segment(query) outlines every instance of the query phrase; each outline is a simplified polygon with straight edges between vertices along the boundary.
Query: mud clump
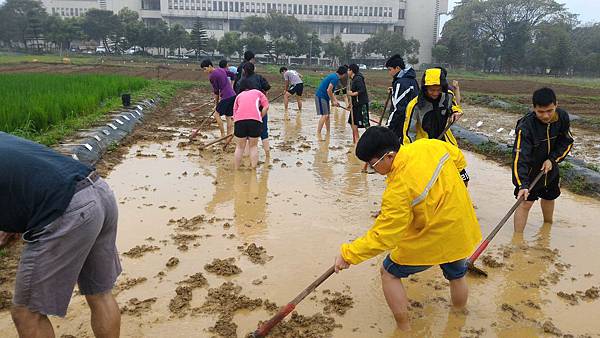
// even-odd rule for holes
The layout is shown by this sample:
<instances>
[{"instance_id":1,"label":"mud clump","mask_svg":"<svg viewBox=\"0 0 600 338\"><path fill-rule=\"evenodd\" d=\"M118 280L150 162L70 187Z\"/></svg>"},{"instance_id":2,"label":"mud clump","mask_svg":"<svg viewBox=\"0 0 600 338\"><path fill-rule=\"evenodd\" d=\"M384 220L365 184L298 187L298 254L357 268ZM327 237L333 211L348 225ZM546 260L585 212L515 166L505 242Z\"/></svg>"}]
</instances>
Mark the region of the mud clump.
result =
<instances>
[{"instance_id":1,"label":"mud clump","mask_svg":"<svg viewBox=\"0 0 600 338\"><path fill-rule=\"evenodd\" d=\"M320 302L324 304L323 312L326 314L330 314L335 313L339 315L343 315L351 308L353 308L354 302L352 297L344 294L340 292L334 292L332 293L326 290L322 293L329 295Z\"/></svg>"},{"instance_id":2,"label":"mud clump","mask_svg":"<svg viewBox=\"0 0 600 338\"><path fill-rule=\"evenodd\" d=\"M193 309L194 313L198 313L219 314L217 321L213 327L209 328L210 332L216 333L224 337L237 337L237 326L233 321L233 314L237 311L243 309L251 311L260 307L263 303L262 299L253 299L241 294L242 288L230 282L225 282L218 288L209 289L204 304L199 308Z\"/></svg>"},{"instance_id":3,"label":"mud clump","mask_svg":"<svg viewBox=\"0 0 600 338\"><path fill-rule=\"evenodd\" d=\"M342 327L340 325L335 323L335 319L331 317L318 313L311 316L305 316L301 315L296 312L293 312L289 320L280 323L274 327L269 336L275 337L312 338L333 337L332 331L336 328Z\"/></svg>"},{"instance_id":4,"label":"mud clump","mask_svg":"<svg viewBox=\"0 0 600 338\"><path fill-rule=\"evenodd\" d=\"M126 278L126 279L119 282L115 287L117 292L122 292L120 291L128 290L143 282L147 281L147 277L140 277L136 278Z\"/></svg>"},{"instance_id":5,"label":"mud clump","mask_svg":"<svg viewBox=\"0 0 600 338\"><path fill-rule=\"evenodd\" d=\"M127 303L121 310L121 313L124 314L140 317L142 313L145 313L151 310L151 307L157 300L156 296L148 299L140 301L136 298L131 298Z\"/></svg>"},{"instance_id":6,"label":"mud clump","mask_svg":"<svg viewBox=\"0 0 600 338\"><path fill-rule=\"evenodd\" d=\"M176 296L170 301L169 308L171 312L181 317L185 316L186 312L190 307L190 303L192 299L192 288L189 286L179 286L176 290Z\"/></svg>"},{"instance_id":7,"label":"mud clump","mask_svg":"<svg viewBox=\"0 0 600 338\"><path fill-rule=\"evenodd\" d=\"M500 262L493 257L489 255L486 255L482 257L482 263L486 266L492 268L499 268L504 266L504 263Z\"/></svg>"},{"instance_id":8,"label":"mud clump","mask_svg":"<svg viewBox=\"0 0 600 338\"><path fill-rule=\"evenodd\" d=\"M516 309L512 306L506 303L503 303L501 307L502 310L511 314L511 320L515 322L522 320L525 318L524 313Z\"/></svg>"},{"instance_id":9,"label":"mud clump","mask_svg":"<svg viewBox=\"0 0 600 338\"><path fill-rule=\"evenodd\" d=\"M223 337L237 337L237 325L232 320L232 316L228 315L221 315L218 319L214 326L209 328L209 332L211 332Z\"/></svg>"},{"instance_id":10,"label":"mud clump","mask_svg":"<svg viewBox=\"0 0 600 338\"><path fill-rule=\"evenodd\" d=\"M259 298L253 299L241 294L242 287L234 284L231 282L225 282L220 287L209 289L204 303L199 310L200 312L212 314L216 313L221 314L229 314L233 315L234 312L241 309L253 310L261 306L262 306L263 300Z\"/></svg>"},{"instance_id":11,"label":"mud clump","mask_svg":"<svg viewBox=\"0 0 600 338\"><path fill-rule=\"evenodd\" d=\"M178 258L176 257L172 257L167 261L166 266L167 267L171 268L177 266L179 263L180 262Z\"/></svg>"},{"instance_id":12,"label":"mud clump","mask_svg":"<svg viewBox=\"0 0 600 338\"><path fill-rule=\"evenodd\" d=\"M230 258L224 259L222 260L217 258L213 260L213 262L204 266L204 269L209 272L214 273L221 276L229 276L236 275L242 272L241 268L234 264L235 258Z\"/></svg>"},{"instance_id":13,"label":"mud clump","mask_svg":"<svg viewBox=\"0 0 600 338\"><path fill-rule=\"evenodd\" d=\"M0 311L2 311L8 309L12 306L12 297L13 297L11 292L7 290L3 290L5 291L0 291Z\"/></svg>"},{"instance_id":14,"label":"mud clump","mask_svg":"<svg viewBox=\"0 0 600 338\"><path fill-rule=\"evenodd\" d=\"M273 258L273 256L268 256L265 248L261 246L257 246L254 242L248 245L247 244L237 247L241 252L248 257L251 262L255 264L265 264Z\"/></svg>"},{"instance_id":15,"label":"mud clump","mask_svg":"<svg viewBox=\"0 0 600 338\"><path fill-rule=\"evenodd\" d=\"M142 245L138 245L128 251L123 253L123 255L132 258L138 258L142 257L145 253L159 250L161 249L157 246L152 246L144 244Z\"/></svg>"},{"instance_id":16,"label":"mud clump","mask_svg":"<svg viewBox=\"0 0 600 338\"><path fill-rule=\"evenodd\" d=\"M557 293L557 296L564 299L568 301L573 305L577 304L578 303L578 299L576 294L567 293L562 291L561 291Z\"/></svg>"},{"instance_id":17,"label":"mud clump","mask_svg":"<svg viewBox=\"0 0 600 338\"><path fill-rule=\"evenodd\" d=\"M279 306L274 302L272 302L268 300L264 300L263 305L265 306L263 306L266 311L273 314L277 312L279 310Z\"/></svg>"},{"instance_id":18,"label":"mud clump","mask_svg":"<svg viewBox=\"0 0 600 338\"><path fill-rule=\"evenodd\" d=\"M600 288L596 287L592 287L584 292L584 298L592 300L597 299L600 297Z\"/></svg>"},{"instance_id":19,"label":"mud clump","mask_svg":"<svg viewBox=\"0 0 600 338\"><path fill-rule=\"evenodd\" d=\"M199 288L203 287L208 285L208 282L201 272L199 272L195 274L182 281L178 282L178 284L182 285L186 285L192 288L192 289Z\"/></svg>"},{"instance_id":20,"label":"mud clump","mask_svg":"<svg viewBox=\"0 0 600 338\"><path fill-rule=\"evenodd\" d=\"M190 231L190 232L199 230L203 228L202 225L206 222L205 215L199 215L189 219L183 217L177 220L169 220L169 224L176 224L176 230L181 231Z\"/></svg>"},{"instance_id":21,"label":"mud clump","mask_svg":"<svg viewBox=\"0 0 600 338\"><path fill-rule=\"evenodd\" d=\"M174 244L177 245L179 250L182 251L187 251L188 249L188 244L193 241L197 240L201 236L194 234L176 234L171 236Z\"/></svg>"},{"instance_id":22,"label":"mud clump","mask_svg":"<svg viewBox=\"0 0 600 338\"><path fill-rule=\"evenodd\" d=\"M557 336L561 336L563 335L561 331L550 321L545 321L542 326L543 331L546 333L551 334Z\"/></svg>"}]
</instances>

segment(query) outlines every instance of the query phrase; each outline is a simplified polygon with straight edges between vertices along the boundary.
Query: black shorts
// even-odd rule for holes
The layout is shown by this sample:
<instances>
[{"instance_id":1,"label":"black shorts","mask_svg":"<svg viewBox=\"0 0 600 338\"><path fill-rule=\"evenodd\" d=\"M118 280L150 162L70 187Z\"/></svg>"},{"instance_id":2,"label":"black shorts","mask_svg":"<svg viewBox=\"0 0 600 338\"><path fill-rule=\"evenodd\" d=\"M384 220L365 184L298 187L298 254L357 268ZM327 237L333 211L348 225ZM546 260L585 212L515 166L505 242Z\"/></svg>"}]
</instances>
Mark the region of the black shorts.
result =
<instances>
[{"instance_id":1,"label":"black shorts","mask_svg":"<svg viewBox=\"0 0 600 338\"><path fill-rule=\"evenodd\" d=\"M232 95L232 97L224 99L223 99L217 104L216 109L220 116L226 115L225 116L229 117L233 116L233 109L236 97Z\"/></svg>"},{"instance_id":2,"label":"black shorts","mask_svg":"<svg viewBox=\"0 0 600 338\"><path fill-rule=\"evenodd\" d=\"M234 123L234 136L241 138L256 138L260 137L261 133L263 132L263 128L262 123L256 120L241 120Z\"/></svg>"},{"instance_id":3,"label":"black shorts","mask_svg":"<svg viewBox=\"0 0 600 338\"><path fill-rule=\"evenodd\" d=\"M526 201L535 201L540 198L546 200L554 200L558 198L561 194L560 185L560 179L557 175L557 178L550 182L545 182L543 176L534 188L530 190L529 195ZM517 196L520 188L516 187L514 191L514 195Z\"/></svg>"},{"instance_id":4,"label":"black shorts","mask_svg":"<svg viewBox=\"0 0 600 338\"><path fill-rule=\"evenodd\" d=\"M368 103L366 104L358 104L352 106L352 112L354 120L354 124L359 128L366 128L370 127L369 112L369 107ZM348 122L350 124L352 124L352 117L349 113Z\"/></svg>"},{"instance_id":5,"label":"black shorts","mask_svg":"<svg viewBox=\"0 0 600 338\"><path fill-rule=\"evenodd\" d=\"M292 85L288 88L287 92L293 95L302 96L303 92L303 83L297 83L299 84Z\"/></svg>"}]
</instances>

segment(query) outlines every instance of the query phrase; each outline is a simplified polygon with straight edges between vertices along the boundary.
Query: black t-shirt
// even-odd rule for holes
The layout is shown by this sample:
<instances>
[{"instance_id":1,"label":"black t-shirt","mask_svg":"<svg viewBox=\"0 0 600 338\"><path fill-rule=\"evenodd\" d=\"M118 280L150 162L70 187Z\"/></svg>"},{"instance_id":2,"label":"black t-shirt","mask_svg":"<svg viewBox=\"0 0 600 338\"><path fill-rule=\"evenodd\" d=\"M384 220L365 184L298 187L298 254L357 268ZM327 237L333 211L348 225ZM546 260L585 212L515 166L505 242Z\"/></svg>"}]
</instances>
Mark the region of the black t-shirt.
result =
<instances>
[{"instance_id":1,"label":"black t-shirt","mask_svg":"<svg viewBox=\"0 0 600 338\"><path fill-rule=\"evenodd\" d=\"M37 143L20 138L0 131L0 230L10 232L22 232L47 225L62 215L68 206L75 192L75 183L87 177L93 169L67 156L58 153L51 149Z\"/></svg>"}]
</instances>

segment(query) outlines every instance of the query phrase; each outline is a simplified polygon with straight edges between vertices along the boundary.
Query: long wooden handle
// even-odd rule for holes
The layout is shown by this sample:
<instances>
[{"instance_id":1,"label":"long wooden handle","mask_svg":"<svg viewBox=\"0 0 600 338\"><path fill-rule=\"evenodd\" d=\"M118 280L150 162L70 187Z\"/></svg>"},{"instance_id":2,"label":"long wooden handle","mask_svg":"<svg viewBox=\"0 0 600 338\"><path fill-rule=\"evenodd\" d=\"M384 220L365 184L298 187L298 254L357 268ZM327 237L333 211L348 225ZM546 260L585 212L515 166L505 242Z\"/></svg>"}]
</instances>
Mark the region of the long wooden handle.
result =
<instances>
[{"instance_id":1,"label":"long wooden handle","mask_svg":"<svg viewBox=\"0 0 600 338\"><path fill-rule=\"evenodd\" d=\"M283 307L269 320L261 325L252 335L254 337L265 337L269 333L272 328L280 322L290 313L294 310L297 305L321 284L333 274L335 270L335 266L331 266L326 272L319 277L305 289L295 298L289 303Z\"/></svg>"},{"instance_id":2,"label":"long wooden handle","mask_svg":"<svg viewBox=\"0 0 600 338\"><path fill-rule=\"evenodd\" d=\"M383 111L380 117L380 119L378 123L378 126L381 126L383 119L387 110L388 105L391 99L392 94L390 92L385 102Z\"/></svg>"},{"instance_id":3,"label":"long wooden handle","mask_svg":"<svg viewBox=\"0 0 600 338\"><path fill-rule=\"evenodd\" d=\"M223 141L231 137L233 137L233 134L230 134L225 136L210 142L204 145L202 145L201 144L200 149L204 149L212 145Z\"/></svg>"},{"instance_id":4,"label":"long wooden handle","mask_svg":"<svg viewBox=\"0 0 600 338\"><path fill-rule=\"evenodd\" d=\"M469 257L468 262L472 264L476 261L481 254L487 247L491 241L503 226L518 207L522 203L524 199L523 197L520 197L513 205L504 217L500 221L492 231L486 238L479 246L473 254ZM542 170L535 178L530 185L530 190L536 185L543 175L544 173Z\"/></svg>"}]
</instances>

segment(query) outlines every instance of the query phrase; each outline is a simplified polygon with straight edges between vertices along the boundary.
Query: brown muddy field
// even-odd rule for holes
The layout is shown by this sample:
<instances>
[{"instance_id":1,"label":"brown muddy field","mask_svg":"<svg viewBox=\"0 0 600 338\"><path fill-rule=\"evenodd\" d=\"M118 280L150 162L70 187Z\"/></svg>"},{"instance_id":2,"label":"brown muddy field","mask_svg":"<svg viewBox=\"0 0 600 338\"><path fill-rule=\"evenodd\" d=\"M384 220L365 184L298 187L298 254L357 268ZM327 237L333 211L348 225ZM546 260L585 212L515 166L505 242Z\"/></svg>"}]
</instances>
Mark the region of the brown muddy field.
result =
<instances>
[{"instance_id":1,"label":"brown muddy field","mask_svg":"<svg viewBox=\"0 0 600 338\"><path fill-rule=\"evenodd\" d=\"M315 135L317 119L311 99L307 99L304 112L286 111L276 102L269 113L272 151L271 160L262 156L258 170L232 170L232 148L213 147L199 152L199 144L219 137L214 124L204 129L196 143L188 144L186 139L203 114L188 112L190 107L211 97L205 90L188 90L150 116L120 148L107 155L97 168L116 192L120 208L118 243L124 271L114 291L122 310L122 336L127 337L244 337L332 265L340 244L361 235L372 223L384 186L384 177L361 173L362 163L354 157L350 131L343 112L333 113L332 135L319 141ZM533 210L525 236L513 236L510 225L503 229L479 264L490 273L489 279L470 277L470 298L467 311L453 311L449 306L448 284L437 267L404 281L411 301L412 332L404 334L395 331L395 325L381 292L379 272L382 256L333 276L296 308L297 312L272 332L274 337L600 337L599 312L600 266L593 257L599 245L600 202L565 192L557 204L555 224L542 224L539 210ZM468 152L470 189L484 234L494 226L514 202L509 170ZM51 318L58 336L92 337L84 298L74 293L66 319ZM0 263L0 331L3 337L16 337L5 302L13 288L16 245Z\"/></svg>"}]
</instances>

